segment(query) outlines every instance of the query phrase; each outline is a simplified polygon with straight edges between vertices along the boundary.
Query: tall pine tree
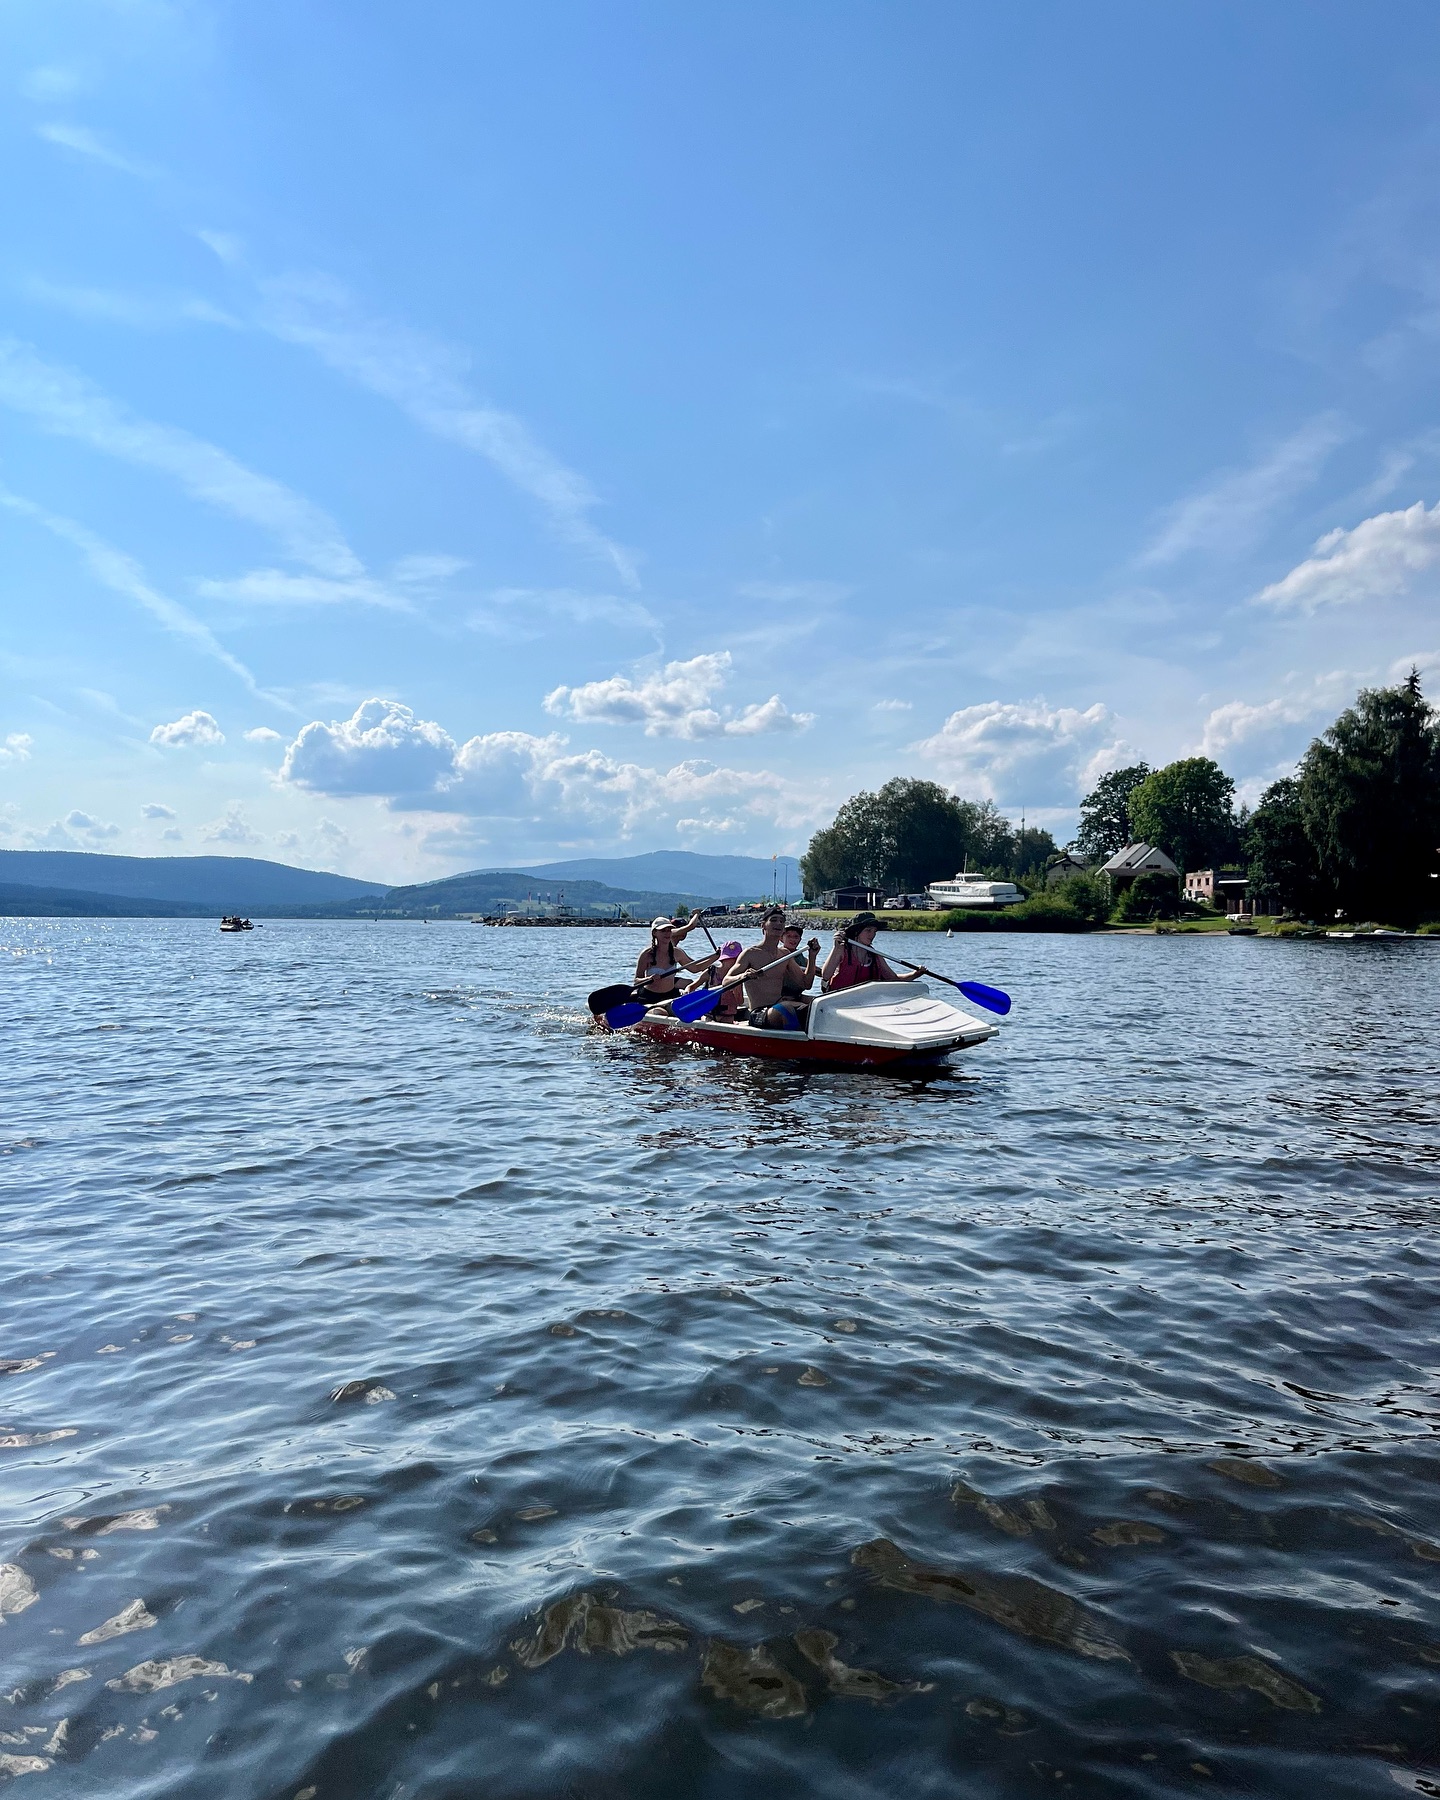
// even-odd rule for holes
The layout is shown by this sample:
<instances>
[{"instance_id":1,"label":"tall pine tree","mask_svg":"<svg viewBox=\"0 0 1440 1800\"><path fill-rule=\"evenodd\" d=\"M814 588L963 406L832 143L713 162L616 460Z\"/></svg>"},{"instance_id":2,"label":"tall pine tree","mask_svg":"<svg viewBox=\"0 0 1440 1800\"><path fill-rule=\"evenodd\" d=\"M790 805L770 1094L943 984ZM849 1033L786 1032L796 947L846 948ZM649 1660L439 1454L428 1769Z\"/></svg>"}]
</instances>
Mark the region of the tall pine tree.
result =
<instances>
[{"instance_id":1,"label":"tall pine tree","mask_svg":"<svg viewBox=\"0 0 1440 1800\"><path fill-rule=\"evenodd\" d=\"M1395 688L1362 690L1357 699L1309 749L1301 762L1298 781L1300 814L1335 909L1352 918L1375 917L1408 924L1440 906L1440 774L1440 720L1422 695L1418 671L1413 668L1407 680Z\"/></svg>"}]
</instances>

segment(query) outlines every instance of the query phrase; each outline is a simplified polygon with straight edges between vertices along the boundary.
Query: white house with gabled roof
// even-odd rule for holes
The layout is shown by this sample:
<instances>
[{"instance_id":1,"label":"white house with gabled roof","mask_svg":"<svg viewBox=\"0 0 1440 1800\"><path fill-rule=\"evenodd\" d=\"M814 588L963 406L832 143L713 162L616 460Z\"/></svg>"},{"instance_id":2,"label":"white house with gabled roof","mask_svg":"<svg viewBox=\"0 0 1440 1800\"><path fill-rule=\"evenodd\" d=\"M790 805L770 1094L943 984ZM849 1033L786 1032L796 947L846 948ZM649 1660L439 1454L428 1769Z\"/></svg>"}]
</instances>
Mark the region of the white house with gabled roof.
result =
<instances>
[{"instance_id":1,"label":"white house with gabled roof","mask_svg":"<svg viewBox=\"0 0 1440 1800\"><path fill-rule=\"evenodd\" d=\"M1176 864L1161 850L1141 841L1127 846L1109 859L1099 872L1110 878L1113 891L1117 894L1130 885L1139 875L1155 871L1178 879L1180 873Z\"/></svg>"}]
</instances>

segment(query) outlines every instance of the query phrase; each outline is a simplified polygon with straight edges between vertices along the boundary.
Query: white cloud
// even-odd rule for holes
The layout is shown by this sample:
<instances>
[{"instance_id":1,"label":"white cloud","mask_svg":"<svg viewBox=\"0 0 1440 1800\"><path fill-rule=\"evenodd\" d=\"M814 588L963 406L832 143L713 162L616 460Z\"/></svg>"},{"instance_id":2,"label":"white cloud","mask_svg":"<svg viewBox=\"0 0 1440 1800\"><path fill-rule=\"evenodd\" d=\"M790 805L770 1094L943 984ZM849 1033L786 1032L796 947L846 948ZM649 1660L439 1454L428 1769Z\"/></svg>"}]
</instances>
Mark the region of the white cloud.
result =
<instances>
[{"instance_id":1,"label":"white cloud","mask_svg":"<svg viewBox=\"0 0 1440 1800\"><path fill-rule=\"evenodd\" d=\"M883 699L872 703L872 710L879 712L886 712L903 713L913 710L913 702L897 699Z\"/></svg>"},{"instance_id":2,"label":"white cloud","mask_svg":"<svg viewBox=\"0 0 1440 1800\"><path fill-rule=\"evenodd\" d=\"M71 371L45 364L30 347L12 339L0 339L0 401L35 421L43 430L86 443L104 454L169 475L194 496L276 535L291 555L327 577L352 580L363 575L363 567L334 522L318 507L278 482L247 468L221 449L182 430L140 418Z\"/></svg>"},{"instance_id":3,"label":"white cloud","mask_svg":"<svg viewBox=\"0 0 1440 1800\"><path fill-rule=\"evenodd\" d=\"M1300 686L1291 685L1288 691L1257 704L1235 699L1211 710L1204 722L1199 753L1216 759L1246 743L1306 721L1333 714L1356 689L1356 678L1343 670L1314 677Z\"/></svg>"},{"instance_id":4,"label":"white cloud","mask_svg":"<svg viewBox=\"0 0 1440 1800\"><path fill-rule=\"evenodd\" d=\"M385 588L383 584L366 577L339 580L315 574L297 575L274 569L262 569L228 580L204 579L196 583L197 591L210 599L257 605L335 605L355 602L400 611L411 611L408 601Z\"/></svg>"},{"instance_id":5,"label":"white cloud","mask_svg":"<svg viewBox=\"0 0 1440 1800\"><path fill-rule=\"evenodd\" d=\"M520 418L476 399L467 387L468 361L464 354L405 327L361 315L348 293L335 282L314 276L263 281L261 324L277 336L310 349L336 371L398 405L425 431L484 456L504 477L543 506L559 530L572 541L609 561L630 586L636 582L631 556L596 529L589 517L599 500L587 482L544 447Z\"/></svg>"},{"instance_id":6,"label":"white cloud","mask_svg":"<svg viewBox=\"0 0 1440 1800\"><path fill-rule=\"evenodd\" d=\"M197 238L226 266L234 268L244 266L244 243L236 234L206 229L196 231Z\"/></svg>"},{"instance_id":7,"label":"white cloud","mask_svg":"<svg viewBox=\"0 0 1440 1800\"><path fill-rule=\"evenodd\" d=\"M148 820L173 820L178 816L173 809L162 803L144 803L140 809L142 817Z\"/></svg>"},{"instance_id":8,"label":"white cloud","mask_svg":"<svg viewBox=\"0 0 1440 1800\"><path fill-rule=\"evenodd\" d=\"M185 294L138 294L52 282L34 276L21 283L26 298L60 309L76 317L145 330L162 330L190 324L211 324L241 330L244 321L204 298Z\"/></svg>"},{"instance_id":9,"label":"white cloud","mask_svg":"<svg viewBox=\"0 0 1440 1800\"><path fill-rule=\"evenodd\" d=\"M532 638L547 635L553 628L553 619L560 618L581 625L607 624L622 628L659 632L659 620L638 600L601 593L590 593L569 589L506 588L494 590L485 597L485 604L466 621L471 628L507 638Z\"/></svg>"},{"instance_id":10,"label":"white cloud","mask_svg":"<svg viewBox=\"0 0 1440 1800\"><path fill-rule=\"evenodd\" d=\"M952 712L937 733L910 746L947 782L968 794L1036 807L1065 804L1126 753L1113 713L1100 702L1084 710L1050 706L1041 697L1025 703L986 702Z\"/></svg>"},{"instance_id":11,"label":"white cloud","mask_svg":"<svg viewBox=\"0 0 1440 1800\"><path fill-rule=\"evenodd\" d=\"M26 733L12 733L7 735L0 745L0 765L11 763L22 763L30 760L34 740Z\"/></svg>"},{"instance_id":12,"label":"white cloud","mask_svg":"<svg viewBox=\"0 0 1440 1800\"><path fill-rule=\"evenodd\" d=\"M225 743L224 735L214 717L206 711L197 709L172 722L155 726L150 734L150 742L159 746L196 748L213 746Z\"/></svg>"},{"instance_id":13,"label":"white cloud","mask_svg":"<svg viewBox=\"0 0 1440 1800\"><path fill-rule=\"evenodd\" d=\"M68 813L63 822L65 829L73 833L78 833L94 840L108 839L120 835L120 827L113 823L103 822L84 812L77 809Z\"/></svg>"},{"instance_id":14,"label":"white cloud","mask_svg":"<svg viewBox=\"0 0 1440 1800\"><path fill-rule=\"evenodd\" d=\"M1165 524L1138 560L1148 567L1171 562L1195 550L1234 555L1254 544L1275 511L1313 482L1325 460L1349 433L1338 415L1328 412L1306 423L1257 463L1227 475L1172 507Z\"/></svg>"},{"instance_id":15,"label":"white cloud","mask_svg":"<svg viewBox=\"0 0 1440 1800\"><path fill-rule=\"evenodd\" d=\"M1318 540L1311 556L1255 596L1259 604L1312 613L1322 606L1388 598L1404 592L1414 577L1433 567L1440 555L1440 503L1428 510L1421 501L1405 510L1376 514L1349 530L1335 529Z\"/></svg>"},{"instance_id":16,"label":"white cloud","mask_svg":"<svg viewBox=\"0 0 1440 1800\"><path fill-rule=\"evenodd\" d=\"M837 582L824 580L792 580L788 581L753 581L740 584L736 591L740 596L778 604L825 605L837 604L850 596L855 590L851 587Z\"/></svg>"},{"instance_id":17,"label":"white cloud","mask_svg":"<svg viewBox=\"0 0 1440 1800\"><path fill-rule=\"evenodd\" d=\"M1440 681L1440 649L1428 651L1419 651L1397 658L1390 664L1387 674L1387 681L1392 685L1402 682L1413 668L1417 669L1430 690L1432 703L1435 697L1435 687Z\"/></svg>"},{"instance_id":18,"label":"white cloud","mask_svg":"<svg viewBox=\"0 0 1440 1800\"><path fill-rule=\"evenodd\" d=\"M174 842L183 842L183 832L174 827L164 830L161 835L163 840Z\"/></svg>"},{"instance_id":19,"label":"white cloud","mask_svg":"<svg viewBox=\"0 0 1440 1800\"><path fill-rule=\"evenodd\" d=\"M724 651L668 663L659 672L637 679L619 675L575 687L559 686L544 697L546 711L587 724L642 725L647 736L669 736L692 739L757 735L772 731L803 729L813 721L812 713L791 713L778 696L747 706L737 713L718 711L711 701L730 676L731 656Z\"/></svg>"},{"instance_id":20,"label":"white cloud","mask_svg":"<svg viewBox=\"0 0 1440 1800\"><path fill-rule=\"evenodd\" d=\"M286 850L297 850L301 844L301 839L299 833L292 831L284 831L274 835L272 841L278 848Z\"/></svg>"},{"instance_id":21,"label":"white cloud","mask_svg":"<svg viewBox=\"0 0 1440 1800\"><path fill-rule=\"evenodd\" d=\"M312 835L317 845L326 853L338 855L351 847L351 838L339 824L323 816L315 827Z\"/></svg>"},{"instance_id":22,"label":"white cloud","mask_svg":"<svg viewBox=\"0 0 1440 1800\"><path fill-rule=\"evenodd\" d=\"M446 580L470 566L467 559L447 554L410 554L397 560L390 571L394 580L405 585L429 586Z\"/></svg>"},{"instance_id":23,"label":"white cloud","mask_svg":"<svg viewBox=\"0 0 1440 1800\"><path fill-rule=\"evenodd\" d=\"M37 134L46 141L123 173L146 179L153 179L158 171L113 149L88 128L59 121L52 121L36 126Z\"/></svg>"},{"instance_id":24,"label":"white cloud","mask_svg":"<svg viewBox=\"0 0 1440 1800\"><path fill-rule=\"evenodd\" d=\"M202 829L202 837L206 842L220 843L244 847L255 846L264 842L262 835L254 830L245 817L241 803L232 801L227 806L223 816Z\"/></svg>"},{"instance_id":25,"label":"white cloud","mask_svg":"<svg viewBox=\"0 0 1440 1800\"><path fill-rule=\"evenodd\" d=\"M506 855L515 855L517 844L610 843L642 831L673 841L677 832L696 840L720 833L734 840L788 841L808 830L822 810L816 797L771 772L737 770L691 759L663 769L617 761L597 751L571 751L562 735L503 731L475 736L460 745L441 727L393 701L370 700L347 721L308 724L289 747L280 778L314 793L337 797L380 796L395 811L430 814L432 846L459 855L491 843L483 832L498 828Z\"/></svg>"},{"instance_id":26,"label":"white cloud","mask_svg":"<svg viewBox=\"0 0 1440 1800\"><path fill-rule=\"evenodd\" d=\"M96 581L138 603L172 633L186 639L235 673L253 693L261 692L250 670L221 645L209 628L147 582L138 563L76 522L52 513L0 485L0 505L31 519L48 531L78 548Z\"/></svg>"},{"instance_id":27,"label":"white cloud","mask_svg":"<svg viewBox=\"0 0 1440 1800\"><path fill-rule=\"evenodd\" d=\"M260 726L246 730L242 734L245 740L253 743L262 744L284 742L283 734L269 727Z\"/></svg>"},{"instance_id":28,"label":"white cloud","mask_svg":"<svg viewBox=\"0 0 1440 1800\"><path fill-rule=\"evenodd\" d=\"M306 725L289 746L280 773L280 780L313 792L335 795L421 795L436 791L437 785L454 774L456 745L439 725L418 719L408 707L376 698L363 703L349 720L327 723L316 721Z\"/></svg>"}]
</instances>

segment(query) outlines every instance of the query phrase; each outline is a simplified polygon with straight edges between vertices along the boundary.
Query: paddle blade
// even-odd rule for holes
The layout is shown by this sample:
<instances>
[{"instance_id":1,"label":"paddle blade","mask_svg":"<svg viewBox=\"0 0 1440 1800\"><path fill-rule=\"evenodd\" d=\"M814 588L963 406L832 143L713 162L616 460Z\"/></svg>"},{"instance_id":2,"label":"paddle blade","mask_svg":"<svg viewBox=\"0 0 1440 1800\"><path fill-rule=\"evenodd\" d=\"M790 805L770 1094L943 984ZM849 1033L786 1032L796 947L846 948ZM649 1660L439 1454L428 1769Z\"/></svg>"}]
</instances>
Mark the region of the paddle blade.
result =
<instances>
[{"instance_id":1,"label":"paddle blade","mask_svg":"<svg viewBox=\"0 0 1440 1800\"><path fill-rule=\"evenodd\" d=\"M605 1024L612 1029L619 1030L638 1023L645 1015L648 1009L644 1002L629 1001L605 1011L603 1016Z\"/></svg>"},{"instance_id":2,"label":"paddle blade","mask_svg":"<svg viewBox=\"0 0 1440 1800\"><path fill-rule=\"evenodd\" d=\"M672 1004L671 1011L673 1016L684 1022L694 1022L713 1012L719 1004L722 997L721 989L716 988L705 988L692 991L681 996Z\"/></svg>"},{"instance_id":3,"label":"paddle blade","mask_svg":"<svg viewBox=\"0 0 1440 1800\"><path fill-rule=\"evenodd\" d=\"M974 1003L999 1015L1007 1015L1011 1009L1012 1003L1010 996L998 989L976 982L965 981L956 984L960 992Z\"/></svg>"},{"instance_id":4,"label":"paddle blade","mask_svg":"<svg viewBox=\"0 0 1440 1800\"><path fill-rule=\"evenodd\" d=\"M590 994L587 1003L589 1010L596 1015L603 1014L631 1000L634 990L630 984L614 984L596 990Z\"/></svg>"}]
</instances>

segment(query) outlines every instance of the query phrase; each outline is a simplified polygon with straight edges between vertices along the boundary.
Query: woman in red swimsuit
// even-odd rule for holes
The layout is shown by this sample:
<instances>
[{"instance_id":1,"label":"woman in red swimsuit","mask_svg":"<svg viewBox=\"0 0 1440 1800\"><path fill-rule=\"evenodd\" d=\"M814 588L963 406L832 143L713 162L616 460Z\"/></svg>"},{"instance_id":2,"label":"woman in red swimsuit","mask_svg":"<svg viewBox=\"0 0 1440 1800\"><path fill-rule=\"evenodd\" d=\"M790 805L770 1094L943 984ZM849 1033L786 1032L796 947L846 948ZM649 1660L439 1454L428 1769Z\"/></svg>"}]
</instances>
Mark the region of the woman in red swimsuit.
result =
<instances>
[{"instance_id":1,"label":"woman in red swimsuit","mask_svg":"<svg viewBox=\"0 0 1440 1800\"><path fill-rule=\"evenodd\" d=\"M822 970L822 987L825 992L839 991L871 981L913 982L920 979L922 971L901 975L892 970L882 955L871 947L880 923L872 912L862 912L835 933L834 947Z\"/></svg>"}]
</instances>

